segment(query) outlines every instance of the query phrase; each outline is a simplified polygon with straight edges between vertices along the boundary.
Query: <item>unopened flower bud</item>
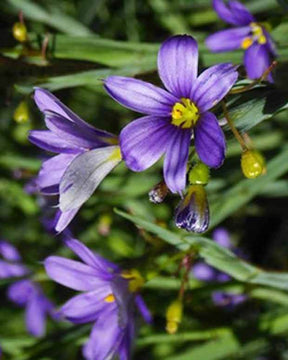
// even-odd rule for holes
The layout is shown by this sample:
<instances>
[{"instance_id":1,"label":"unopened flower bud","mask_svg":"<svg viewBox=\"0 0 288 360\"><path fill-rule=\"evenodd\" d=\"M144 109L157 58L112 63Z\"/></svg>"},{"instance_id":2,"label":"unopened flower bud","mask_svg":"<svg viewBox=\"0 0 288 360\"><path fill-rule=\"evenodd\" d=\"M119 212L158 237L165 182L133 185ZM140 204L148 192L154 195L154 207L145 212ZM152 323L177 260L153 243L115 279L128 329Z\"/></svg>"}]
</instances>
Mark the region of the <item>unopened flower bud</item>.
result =
<instances>
[{"instance_id":1,"label":"unopened flower bud","mask_svg":"<svg viewBox=\"0 0 288 360\"><path fill-rule=\"evenodd\" d=\"M110 232L110 231L112 220L111 216L108 214L103 214L102 216L101 214L98 225L98 230L99 234L103 236L107 236Z\"/></svg>"},{"instance_id":2,"label":"unopened flower bud","mask_svg":"<svg viewBox=\"0 0 288 360\"><path fill-rule=\"evenodd\" d=\"M29 112L27 103L24 101L22 101L17 107L14 112L13 117L14 121L18 123L26 123L29 119Z\"/></svg>"},{"instance_id":3,"label":"unopened flower bud","mask_svg":"<svg viewBox=\"0 0 288 360\"><path fill-rule=\"evenodd\" d=\"M199 233L205 232L209 225L209 207L207 199L206 192L203 185L191 185L188 190L187 194L185 196L180 202L176 209L175 216L175 222L177 227L182 228L188 231Z\"/></svg>"},{"instance_id":4,"label":"unopened flower bud","mask_svg":"<svg viewBox=\"0 0 288 360\"><path fill-rule=\"evenodd\" d=\"M149 200L153 203L158 204L163 202L166 197L168 193L168 188L164 181L162 181L155 185L153 189L152 188L148 194L149 196Z\"/></svg>"},{"instance_id":5,"label":"unopened flower bud","mask_svg":"<svg viewBox=\"0 0 288 360\"><path fill-rule=\"evenodd\" d=\"M242 153L241 161L241 165L242 171L245 177L249 179L253 179L258 177L266 172L265 160L261 153L256 150L247 150Z\"/></svg>"},{"instance_id":6,"label":"unopened flower bud","mask_svg":"<svg viewBox=\"0 0 288 360\"><path fill-rule=\"evenodd\" d=\"M166 314L166 331L170 334L174 334L177 332L179 324L181 323L182 317L183 308L182 303L180 300L176 300L171 303L167 309Z\"/></svg>"},{"instance_id":7,"label":"unopened flower bud","mask_svg":"<svg viewBox=\"0 0 288 360\"><path fill-rule=\"evenodd\" d=\"M12 29L13 35L16 40L20 42L26 42L28 39L27 29L24 23L18 22L14 24Z\"/></svg>"},{"instance_id":8,"label":"unopened flower bud","mask_svg":"<svg viewBox=\"0 0 288 360\"><path fill-rule=\"evenodd\" d=\"M209 173L209 169L204 163L200 162L197 163L197 164L193 166L189 173L189 183L192 185L207 185L207 184L209 181L210 174Z\"/></svg>"}]
</instances>

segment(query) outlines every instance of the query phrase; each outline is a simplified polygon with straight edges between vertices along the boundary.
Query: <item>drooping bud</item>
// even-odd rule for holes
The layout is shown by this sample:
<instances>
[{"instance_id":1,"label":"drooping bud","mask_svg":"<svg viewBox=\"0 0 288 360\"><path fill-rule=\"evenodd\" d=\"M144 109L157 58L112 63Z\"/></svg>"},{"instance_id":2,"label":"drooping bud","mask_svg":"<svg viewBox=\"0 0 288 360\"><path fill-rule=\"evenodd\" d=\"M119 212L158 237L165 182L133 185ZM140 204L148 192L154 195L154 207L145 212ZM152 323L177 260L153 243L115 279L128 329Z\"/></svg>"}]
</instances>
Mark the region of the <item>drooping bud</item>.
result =
<instances>
[{"instance_id":1,"label":"drooping bud","mask_svg":"<svg viewBox=\"0 0 288 360\"><path fill-rule=\"evenodd\" d=\"M161 181L150 190L148 194L149 198L149 199L152 203L159 204L163 202L167 195L169 190L165 182L163 181Z\"/></svg>"},{"instance_id":2,"label":"drooping bud","mask_svg":"<svg viewBox=\"0 0 288 360\"><path fill-rule=\"evenodd\" d=\"M100 216L98 226L98 230L99 234L103 236L107 236L110 232L111 225L112 221L110 214L104 214Z\"/></svg>"},{"instance_id":3,"label":"drooping bud","mask_svg":"<svg viewBox=\"0 0 288 360\"><path fill-rule=\"evenodd\" d=\"M14 38L18 41L22 43L27 41L28 40L28 36L27 29L24 23L22 22L16 22L13 26L12 30Z\"/></svg>"},{"instance_id":4,"label":"drooping bud","mask_svg":"<svg viewBox=\"0 0 288 360\"><path fill-rule=\"evenodd\" d=\"M241 165L242 171L245 177L249 178L247 179L252 179L256 178L261 175L265 174L266 171L265 160L263 156L259 151L255 150L247 150L242 153L241 161Z\"/></svg>"},{"instance_id":5,"label":"drooping bud","mask_svg":"<svg viewBox=\"0 0 288 360\"><path fill-rule=\"evenodd\" d=\"M209 225L209 207L205 189L203 185L191 185L188 189L186 196L181 200L175 212L175 222L177 227L182 228L188 231L199 233L205 232Z\"/></svg>"},{"instance_id":6,"label":"drooping bud","mask_svg":"<svg viewBox=\"0 0 288 360\"><path fill-rule=\"evenodd\" d=\"M209 181L210 174L209 169L204 163L200 162L197 163L197 164L193 166L189 173L189 183L192 185L207 185L207 184Z\"/></svg>"},{"instance_id":7,"label":"drooping bud","mask_svg":"<svg viewBox=\"0 0 288 360\"><path fill-rule=\"evenodd\" d=\"M13 116L14 121L18 123L26 123L29 119L29 111L28 106L26 102L27 101L21 101L15 110Z\"/></svg>"},{"instance_id":8,"label":"drooping bud","mask_svg":"<svg viewBox=\"0 0 288 360\"><path fill-rule=\"evenodd\" d=\"M182 302L178 299L171 303L167 309L166 314L166 331L170 334L174 334L177 332L179 324L181 323L182 317L183 307Z\"/></svg>"}]
</instances>

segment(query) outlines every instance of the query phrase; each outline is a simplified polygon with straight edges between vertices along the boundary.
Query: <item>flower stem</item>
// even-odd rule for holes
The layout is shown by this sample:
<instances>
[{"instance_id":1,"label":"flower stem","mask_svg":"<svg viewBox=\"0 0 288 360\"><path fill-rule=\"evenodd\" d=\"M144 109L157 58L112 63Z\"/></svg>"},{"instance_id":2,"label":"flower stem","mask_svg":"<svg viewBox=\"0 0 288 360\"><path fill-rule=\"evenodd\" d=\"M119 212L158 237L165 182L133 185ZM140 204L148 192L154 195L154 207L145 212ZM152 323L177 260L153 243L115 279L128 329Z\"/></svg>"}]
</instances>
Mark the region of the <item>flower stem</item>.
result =
<instances>
[{"instance_id":1,"label":"flower stem","mask_svg":"<svg viewBox=\"0 0 288 360\"><path fill-rule=\"evenodd\" d=\"M273 61L269 67L270 68L267 68L263 74L259 79L255 80L248 85L246 86L244 86L238 89L233 89L228 93L231 94L237 94L245 92L253 88L258 84L265 80L273 69L274 69L277 64L277 61Z\"/></svg>"},{"instance_id":2,"label":"flower stem","mask_svg":"<svg viewBox=\"0 0 288 360\"><path fill-rule=\"evenodd\" d=\"M225 101L223 101L222 104L223 112L228 124L236 139L237 139L241 146L243 151L247 150L248 148L243 138L237 129L234 125L233 122L230 117Z\"/></svg>"}]
</instances>

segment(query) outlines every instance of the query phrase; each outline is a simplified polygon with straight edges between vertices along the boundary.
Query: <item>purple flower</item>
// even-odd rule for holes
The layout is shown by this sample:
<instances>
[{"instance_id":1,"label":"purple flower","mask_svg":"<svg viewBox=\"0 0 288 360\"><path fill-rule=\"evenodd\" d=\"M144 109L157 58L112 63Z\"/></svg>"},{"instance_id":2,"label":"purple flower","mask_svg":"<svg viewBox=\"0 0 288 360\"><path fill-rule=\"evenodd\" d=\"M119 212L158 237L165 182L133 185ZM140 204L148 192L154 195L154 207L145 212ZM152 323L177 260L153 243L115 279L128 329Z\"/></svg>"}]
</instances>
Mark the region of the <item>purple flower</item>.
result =
<instances>
[{"instance_id":1,"label":"purple flower","mask_svg":"<svg viewBox=\"0 0 288 360\"><path fill-rule=\"evenodd\" d=\"M244 63L249 79L259 79L271 64L272 60L277 55L274 44L270 35L264 25L257 23L253 16L246 7L236 0L229 0L227 6L223 0L213 0L213 6L219 17L224 21L234 26L234 28L217 32L206 39L206 45L210 50L215 52L230 51L241 48L245 50L244 59ZM273 81L271 73L267 79L272 82Z\"/></svg>"},{"instance_id":2,"label":"purple flower","mask_svg":"<svg viewBox=\"0 0 288 360\"><path fill-rule=\"evenodd\" d=\"M13 302L20 306L25 306L26 310L26 326L29 333L36 337L42 336L45 332L45 319L47 314L50 314L55 320L56 318L53 312L53 305L44 295L38 285L30 280L26 279L13 283L8 289L8 298ZM15 277L20 277L28 275L30 272L26 266L22 264L22 259L17 249L6 241L2 240L0 242L0 253L5 261L0 259L0 279Z\"/></svg>"},{"instance_id":3,"label":"purple flower","mask_svg":"<svg viewBox=\"0 0 288 360\"><path fill-rule=\"evenodd\" d=\"M94 323L90 337L83 350L84 355L87 360L101 360L110 359L117 355L119 356L120 360L125 360L129 359L135 331L135 304L138 308L147 322L151 321L151 316L144 302L138 293L140 286L143 285L143 279L136 270L128 272L122 272L119 267L91 251L79 241L74 239L67 239L66 244L83 262L76 261L55 256L48 257L45 261L45 268L48 275L55 281L63 285L83 293L76 296L70 300L61 308L60 313L67 319L76 324L81 324L89 322Z\"/></svg>"},{"instance_id":4,"label":"purple flower","mask_svg":"<svg viewBox=\"0 0 288 360\"><path fill-rule=\"evenodd\" d=\"M21 277L26 275L29 274L29 270L22 264L20 255L16 248L5 240L0 240L0 279L5 279L13 277ZM2 255L2 260L1 258Z\"/></svg>"},{"instance_id":5,"label":"purple flower","mask_svg":"<svg viewBox=\"0 0 288 360\"><path fill-rule=\"evenodd\" d=\"M36 180L36 185L43 195L51 195L60 194L59 198L60 214L57 220L56 230L60 232L66 228L78 211L81 206L92 194L104 178L121 160L121 156L116 136L105 131L99 130L85 122L63 104L47 90L36 88L34 96L35 101L38 107L45 115L45 122L48 130L38 130L30 132L29 139L32 143L45 150L59 154L43 162L41 169Z\"/></svg>"},{"instance_id":6,"label":"purple flower","mask_svg":"<svg viewBox=\"0 0 288 360\"><path fill-rule=\"evenodd\" d=\"M229 275L219 271L203 262L199 262L193 266L192 271L193 276L198 280L205 282L218 282L220 283L229 281L231 279ZM232 309L239 304L243 302L247 299L247 295L231 293L224 291L214 291L212 294L212 300L216 306L222 306L228 309ZM215 242L224 247L229 249L233 249L233 252L236 253L238 249L234 249L232 243L231 243L229 234L227 230L223 228L217 228L213 233L213 238Z\"/></svg>"},{"instance_id":7,"label":"purple flower","mask_svg":"<svg viewBox=\"0 0 288 360\"><path fill-rule=\"evenodd\" d=\"M164 166L164 180L170 190L174 193L183 191L185 187L187 166L191 137L194 133L194 141L196 150L201 160L210 167L218 167L223 163L225 156L225 141L223 133L214 114L208 111L220 101L229 91L237 79L238 74L233 65L228 63L216 65L206 70L197 77L198 59L198 48L196 40L192 37L187 35L171 37L162 44L158 56L158 69L159 75L167 90L155 86L137 79L115 76L108 77L105 81L105 88L109 95L126 107L146 115L127 125L120 134L120 145L123 158L130 169L134 171L142 171L150 167L165 153Z\"/></svg>"},{"instance_id":8,"label":"purple flower","mask_svg":"<svg viewBox=\"0 0 288 360\"><path fill-rule=\"evenodd\" d=\"M24 280L18 281L11 285L8 289L8 298L13 302L19 306L25 307L26 314L25 315L26 327L28 331L32 336L39 337L43 336L45 334L46 322L46 317L48 314L55 320L59 319L54 311L54 306L46 297L43 293L40 287L35 283L30 280L26 279Z\"/></svg>"},{"instance_id":9,"label":"purple flower","mask_svg":"<svg viewBox=\"0 0 288 360\"><path fill-rule=\"evenodd\" d=\"M219 306L224 307L229 310L235 309L234 308L238 305L239 305L247 300L247 296L243 294L238 294L221 291L214 291L212 294L212 299L215 305Z\"/></svg>"}]
</instances>

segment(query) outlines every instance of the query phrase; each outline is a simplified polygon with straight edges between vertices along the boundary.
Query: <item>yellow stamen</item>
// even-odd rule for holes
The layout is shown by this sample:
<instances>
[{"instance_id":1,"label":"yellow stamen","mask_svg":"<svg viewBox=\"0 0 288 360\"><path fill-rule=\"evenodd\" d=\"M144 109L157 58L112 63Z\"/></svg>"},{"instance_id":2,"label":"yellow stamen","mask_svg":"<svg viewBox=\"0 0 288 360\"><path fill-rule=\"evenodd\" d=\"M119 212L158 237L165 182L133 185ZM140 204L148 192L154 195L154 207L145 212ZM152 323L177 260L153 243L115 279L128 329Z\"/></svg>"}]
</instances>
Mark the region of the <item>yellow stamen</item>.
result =
<instances>
[{"instance_id":1,"label":"yellow stamen","mask_svg":"<svg viewBox=\"0 0 288 360\"><path fill-rule=\"evenodd\" d=\"M253 41L251 37L246 37L242 42L241 46L243 50L244 49L245 50L249 48L253 43Z\"/></svg>"},{"instance_id":2,"label":"yellow stamen","mask_svg":"<svg viewBox=\"0 0 288 360\"><path fill-rule=\"evenodd\" d=\"M250 25L250 27L252 32L253 38L255 38L259 44L265 44L267 41L266 37L264 33L263 28L262 26L256 23L252 22Z\"/></svg>"},{"instance_id":3,"label":"yellow stamen","mask_svg":"<svg viewBox=\"0 0 288 360\"><path fill-rule=\"evenodd\" d=\"M109 295L105 297L104 301L108 303L113 303L115 300L115 298L113 294L112 293L110 294Z\"/></svg>"},{"instance_id":4,"label":"yellow stamen","mask_svg":"<svg viewBox=\"0 0 288 360\"><path fill-rule=\"evenodd\" d=\"M195 104L189 99L185 98L181 98L182 103L178 102L174 104L172 111L172 119L171 123L176 126L183 128L190 128L194 126L198 120L200 115L199 116L199 111Z\"/></svg>"},{"instance_id":5,"label":"yellow stamen","mask_svg":"<svg viewBox=\"0 0 288 360\"><path fill-rule=\"evenodd\" d=\"M132 270L122 272L121 276L125 279L129 280L129 288L130 292L136 292L140 290L143 286L145 282L144 278L141 275L138 270L134 269L130 269Z\"/></svg>"}]
</instances>

